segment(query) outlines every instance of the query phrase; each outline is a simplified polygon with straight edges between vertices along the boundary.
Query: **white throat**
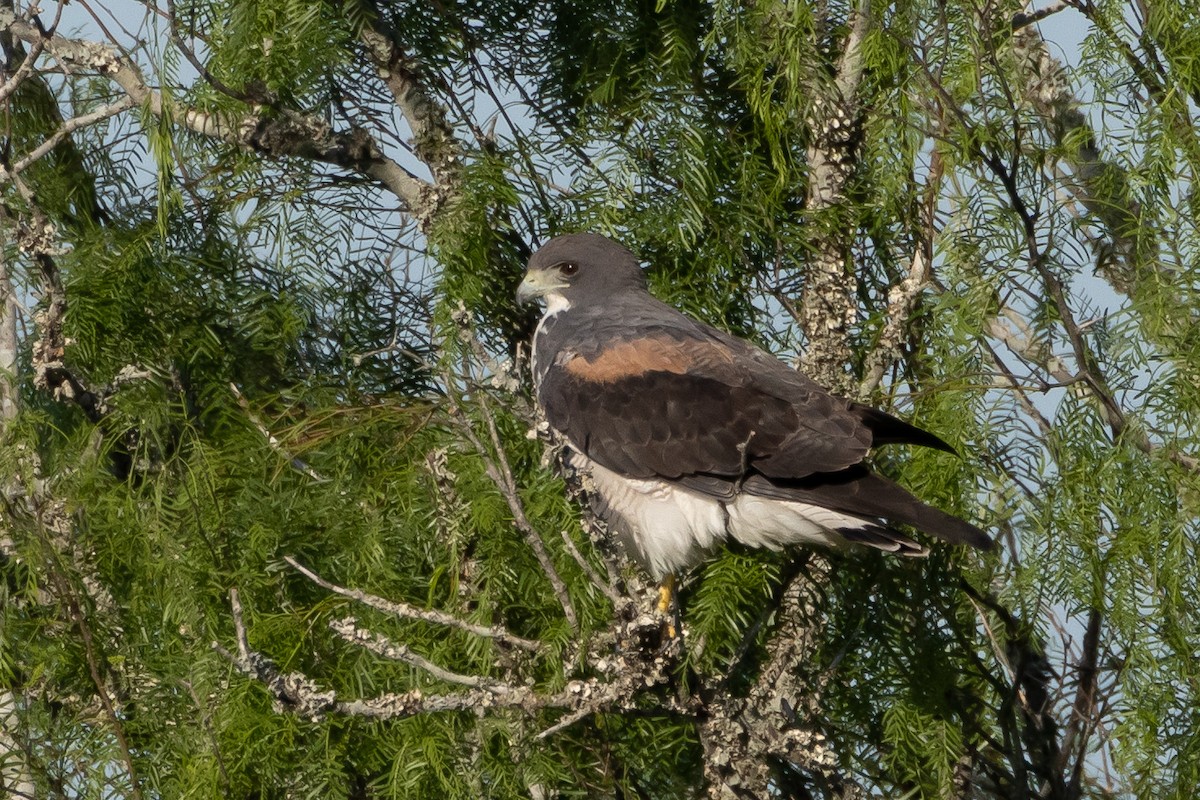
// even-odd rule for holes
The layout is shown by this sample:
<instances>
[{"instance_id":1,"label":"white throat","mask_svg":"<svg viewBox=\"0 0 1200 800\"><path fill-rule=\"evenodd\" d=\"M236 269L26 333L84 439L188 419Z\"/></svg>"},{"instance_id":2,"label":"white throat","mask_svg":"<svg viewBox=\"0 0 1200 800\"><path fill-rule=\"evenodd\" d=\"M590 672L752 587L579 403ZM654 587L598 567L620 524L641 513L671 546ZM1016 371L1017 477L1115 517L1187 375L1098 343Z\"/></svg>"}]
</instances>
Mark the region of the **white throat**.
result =
<instances>
[{"instance_id":1,"label":"white throat","mask_svg":"<svg viewBox=\"0 0 1200 800\"><path fill-rule=\"evenodd\" d=\"M543 336L546 324L558 315L570 309L570 302L559 292L550 292L545 295L546 309L536 328L534 336L534 344L531 354L531 368L535 384L540 384L540 371L538 367L538 340Z\"/></svg>"},{"instance_id":2,"label":"white throat","mask_svg":"<svg viewBox=\"0 0 1200 800\"><path fill-rule=\"evenodd\" d=\"M545 295L546 305L546 310L543 319L556 315L570 308L570 302L559 292L550 292Z\"/></svg>"}]
</instances>

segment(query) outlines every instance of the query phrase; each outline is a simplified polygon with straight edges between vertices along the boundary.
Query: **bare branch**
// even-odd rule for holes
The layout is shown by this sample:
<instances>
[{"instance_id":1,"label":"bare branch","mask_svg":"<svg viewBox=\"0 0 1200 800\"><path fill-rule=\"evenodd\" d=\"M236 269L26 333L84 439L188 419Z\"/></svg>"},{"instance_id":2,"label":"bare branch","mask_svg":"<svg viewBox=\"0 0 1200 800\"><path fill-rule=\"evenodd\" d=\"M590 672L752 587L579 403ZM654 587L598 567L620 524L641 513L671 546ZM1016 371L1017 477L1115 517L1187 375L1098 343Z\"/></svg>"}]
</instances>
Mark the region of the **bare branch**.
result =
<instances>
[{"instance_id":1,"label":"bare branch","mask_svg":"<svg viewBox=\"0 0 1200 800\"><path fill-rule=\"evenodd\" d=\"M235 627L235 636L238 649L238 658L242 661L248 663L250 658L250 652L242 607L239 593L236 587L232 587L229 591L232 617Z\"/></svg>"},{"instance_id":2,"label":"bare branch","mask_svg":"<svg viewBox=\"0 0 1200 800\"><path fill-rule=\"evenodd\" d=\"M919 229L916 235L918 243L912 258L907 277L889 290L889 305L885 324L875 347L865 360L864 369L865 375L858 388L859 400L866 400L879 386L885 373L901 356L901 348L909 322L917 307L920 295L933 279L932 264L934 241L937 232L936 203L944 172L944 163L941 154L935 149L930 160L929 174L925 185L923 201L919 213Z\"/></svg>"},{"instance_id":3,"label":"bare branch","mask_svg":"<svg viewBox=\"0 0 1200 800\"><path fill-rule=\"evenodd\" d=\"M1092 608L1089 612L1079 660L1075 668L1077 679L1076 695L1062 740L1063 744L1058 767L1062 771L1070 770L1071 777L1067 784L1066 797L1070 800L1075 800L1082 796L1082 783L1083 769L1087 759L1087 747L1092 733L1100 723L1097 711L1100 638L1103 620L1100 609ZM1073 755L1074 765L1068 762Z\"/></svg>"},{"instance_id":4,"label":"bare branch","mask_svg":"<svg viewBox=\"0 0 1200 800\"><path fill-rule=\"evenodd\" d=\"M449 389L448 396L453 406L453 416L460 424L460 429L483 459L485 471L504 497L516 524L548 579L563 610L565 618L572 629L578 629L578 619L564 581L559 574L541 536L527 516L485 392L479 389L468 368L463 369L463 377L468 383L467 391L476 402L488 432L491 448L485 446L475 431L472 423L456 396L456 382L453 376L445 373L444 378ZM469 316L461 308L454 316L459 328L459 337L475 357L486 361L486 354L471 329Z\"/></svg>"},{"instance_id":5,"label":"bare branch","mask_svg":"<svg viewBox=\"0 0 1200 800\"><path fill-rule=\"evenodd\" d=\"M56 400L69 401L77 405L92 422L97 422L103 416L103 398L67 367L64 361L67 342L63 329L66 301L61 277L55 258L60 253L57 227L40 208L32 191L18 174L9 174L10 179L30 211L29 216L13 220L5 206L0 205L0 221L15 228L18 248L32 256L39 269L45 303L34 315L34 324L39 332L31 347L34 387L48 391Z\"/></svg>"},{"instance_id":6,"label":"bare branch","mask_svg":"<svg viewBox=\"0 0 1200 800\"><path fill-rule=\"evenodd\" d=\"M618 609L629 599L622 596L610 582L604 581L587 560L582 555L570 537L568 531L564 529L560 532L566 549L593 585L607 597L613 603L614 609Z\"/></svg>"},{"instance_id":7,"label":"bare branch","mask_svg":"<svg viewBox=\"0 0 1200 800\"><path fill-rule=\"evenodd\" d=\"M20 67L0 86L0 103L8 98L33 72L33 68L44 47L44 40L39 40L31 45L29 52L25 55Z\"/></svg>"},{"instance_id":8,"label":"bare branch","mask_svg":"<svg viewBox=\"0 0 1200 800\"><path fill-rule=\"evenodd\" d=\"M42 43L62 64L97 73L119 85L133 104L141 106L157 117L167 116L192 131L274 157L299 156L353 170L378 181L405 203L407 209L422 218L429 217L430 185L382 153L374 139L364 129L354 128L344 132L335 132L324 119L285 109L274 109L272 115L254 113L228 118L179 106L148 86L136 64L106 45L54 34L47 40L36 26L17 17L11 9L0 7L0 26L30 45Z\"/></svg>"},{"instance_id":9,"label":"bare branch","mask_svg":"<svg viewBox=\"0 0 1200 800\"><path fill-rule=\"evenodd\" d=\"M1076 320L1061 280L1048 266L1037 237L1036 213L1027 206L1017 186L1015 169L1007 166L995 155L984 155L983 160L1003 186L1013 209L1021 220L1029 263L1041 278L1049 300L1057 313L1073 352L1076 370L1073 376L1052 354L1046 356L1044 367L1057 377L1073 379L1094 400L1098 411L1109 427L1115 440L1124 438L1147 455L1161 455L1190 471L1200 473L1200 459L1192 455L1165 448L1152 442L1145 431L1130 425L1124 410L1116 400L1084 335L1084 327Z\"/></svg>"},{"instance_id":10,"label":"bare branch","mask_svg":"<svg viewBox=\"0 0 1200 800\"><path fill-rule=\"evenodd\" d=\"M1118 291L1127 295L1136 290L1140 270L1153 264L1154 238L1149 228L1140 224L1141 208L1133 194L1127 169L1104 155L1097 136L1072 91L1066 69L1051 53L1033 20L1019 14L1013 21L1012 51L1027 78L1021 88L1021 98L1043 117L1072 174L1065 185L1103 226L1109 238L1106 251L1100 254L1098 272ZM1044 16L1061 10L1066 4L1058 3L1040 11Z\"/></svg>"},{"instance_id":11,"label":"bare branch","mask_svg":"<svg viewBox=\"0 0 1200 800\"><path fill-rule=\"evenodd\" d=\"M442 680L470 687L466 692L434 696L417 689L358 700L339 700L336 692L320 688L316 682L301 673L281 673L271 660L243 646L247 637L239 603L234 609L234 623L239 652L234 655L216 641L211 645L245 675L263 684L274 698L277 708L316 720L327 714L385 719L399 719L423 714L453 711L473 711L479 713L496 708L512 708L530 714L543 710L564 709L568 715L537 736L543 739L589 715L605 710L628 711L636 709L639 697L667 683L680 653L679 640L673 640L664 648L646 648L639 644L645 640L646 626L659 630L659 621L647 617L618 624L600 639L616 651L593 661L592 667L596 673L584 680L570 680L561 691L541 695L531 682L502 683L481 677L458 674L442 669L397 643L359 631L352 620L330 626L349 641L365 647L382 656L410 664ZM662 706L665 711L687 714L695 713L690 704L669 699Z\"/></svg>"},{"instance_id":12,"label":"bare branch","mask_svg":"<svg viewBox=\"0 0 1200 800\"><path fill-rule=\"evenodd\" d=\"M505 685L481 676L466 675L445 669L414 652L405 645L394 642L379 634L361 628L355 618L347 617L340 620L330 621L329 626L332 631L348 642L364 648L384 658L408 664L427 673L439 680L502 694L509 689Z\"/></svg>"},{"instance_id":13,"label":"bare branch","mask_svg":"<svg viewBox=\"0 0 1200 800\"><path fill-rule=\"evenodd\" d=\"M276 437L269 430L256 414L251 411L247 400L237 385L231 382L229 385L239 404L250 420L267 441L271 448L282 455L294 469L306 475L314 481L319 483L328 481L328 479L318 473L314 469L301 459L290 453Z\"/></svg>"},{"instance_id":14,"label":"bare branch","mask_svg":"<svg viewBox=\"0 0 1200 800\"><path fill-rule=\"evenodd\" d=\"M126 714L118 708L119 703L110 686L110 666L94 636L83 600L71 584L70 579L60 574L50 576L56 593L65 603L83 645L84 657L96 694L117 742L121 755L121 762L130 782L130 797L134 800L140 800L142 796L140 780L125 727Z\"/></svg>"},{"instance_id":15,"label":"bare branch","mask_svg":"<svg viewBox=\"0 0 1200 800\"><path fill-rule=\"evenodd\" d=\"M389 600L355 589L349 589L327 581L302 565L290 556L285 556L283 560L318 586L388 614L408 619L418 620L454 628L479 636L531 651L541 650L541 643L514 635L502 628L475 624L434 609L420 609L405 603Z\"/></svg>"},{"instance_id":16,"label":"bare branch","mask_svg":"<svg viewBox=\"0 0 1200 800\"><path fill-rule=\"evenodd\" d=\"M0 438L7 433L8 425L16 418L18 411L19 391L17 381L17 368L20 343L18 337L17 320L20 309L11 275L5 255L4 248L0 247ZM0 228L0 239L6 233Z\"/></svg>"},{"instance_id":17,"label":"bare branch","mask_svg":"<svg viewBox=\"0 0 1200 800\"><path fill-rule=\"evenodd\" d=\"M127 96L116 102L97 109L87 114L65 120L60 128L30 152L6 169L0 165L0 183L8 181L12 176L20 173L52 150L74 132L78 130L128 110L135 105L133 99Z\"/></svg>"}]
</instances>

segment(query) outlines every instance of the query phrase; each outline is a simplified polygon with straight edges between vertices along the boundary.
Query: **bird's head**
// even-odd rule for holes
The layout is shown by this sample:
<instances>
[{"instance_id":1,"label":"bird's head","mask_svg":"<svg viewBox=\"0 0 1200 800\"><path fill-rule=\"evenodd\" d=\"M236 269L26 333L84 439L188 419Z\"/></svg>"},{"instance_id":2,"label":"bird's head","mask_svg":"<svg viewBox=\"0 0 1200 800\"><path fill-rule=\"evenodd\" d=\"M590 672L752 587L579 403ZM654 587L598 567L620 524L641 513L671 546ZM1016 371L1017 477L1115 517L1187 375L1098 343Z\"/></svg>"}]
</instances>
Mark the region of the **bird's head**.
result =
<instances>
[{"instance_id":1,"label":"bird's head","mask_svg":"<svg viewBox=\"0 0 1200 800\"><path fill-rule=\"evenodd\" d=\"M549 307L565 308L579 301L602 303L624 290L646 290L645 277L634 254L619 243L598 234L582 233L555 237L533 255L517 292L518 303L525 303L544 297Z\"/></svg>"}]
</instances>

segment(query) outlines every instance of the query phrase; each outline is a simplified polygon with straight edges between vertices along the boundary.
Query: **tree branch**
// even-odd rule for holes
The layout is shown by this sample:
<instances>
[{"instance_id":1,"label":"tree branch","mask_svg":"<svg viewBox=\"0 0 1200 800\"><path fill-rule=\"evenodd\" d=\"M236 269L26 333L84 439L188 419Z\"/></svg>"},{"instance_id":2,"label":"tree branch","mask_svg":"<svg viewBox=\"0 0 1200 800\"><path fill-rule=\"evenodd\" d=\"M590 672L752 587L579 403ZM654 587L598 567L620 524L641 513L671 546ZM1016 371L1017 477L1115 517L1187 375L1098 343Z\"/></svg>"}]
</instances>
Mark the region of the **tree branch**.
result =
<instances>
[{"instance_id":1,"label":"tree branch","mask_svg":"<svg viewBox=\"0 0 1200 800\"><path fill-rule=\"evenodd\" d=\"M1127 295L1135 293L1141 267L1152 260L1156 245L1149 228L1140 224L1141 206L1133 196L1127 170L1103 154L1096 135L1072 91L1063 65L1052 56L1036 25L1022 25L1014 18L1013 52L1026 78L1020 89L1022 98L1038 111L1071 170L1073 176L1065 185L1103 226L1111 239L1111 255L1102 253L1098 260L1099 272L1117 291Z\"/></svg>"},{"instance_id":2,"label":"tree branch","mask_svg":"<svg viewBox=\"0 0 1200 800\"><path fill-rule=\"evenodd\" d=\"M360 0L369 13L369 21L358 33L368 55L409 125L413 138L414 153L431 169L438 192L446 193L457 181L461 158L461 148L443 108L430 91L417 63L405 54L397 31L387 23L379 6L374 0Z\"/></svg>"},{"instance_id":3,"label":"tree branch","mask_svg":"<svg viewBox=\"0 0 1200 800\"><path fill-rule=\"evenodd\" d=\"M135 105L134 101L128 96L118 101L99 108L89 113L65 120L59 129L26 155L6 168L0 166L0 183L4 183L50 152L75 131L124 112Z\"/></svg>"},{"instance_id":4,"label":"tree branch","mask_svg":"<svg viewBox=\"0 0 1200 800\"><path fill-rule=\"evenodd\" d=\"M0 26L30 45L43 45L64 66L80 68L107 78L121 87L133 104L141 106L156 117L168 117L194 132L246 148L274 158L298 156L352 170L379 182L401 200L409 211L421 218L430 217L430 185L382 153L374 139L362 128L352 128L344 132L334 131L323 119L286 109L272 109L270 117L262 107L256 113L227 117L178 106L147 85L138 67L130 60L104 44L54 34L47 39L36 26L17 17L10 9L0 8Z\"/></svg>"},{"instance_id":5,"label":"tree branch","mask_svg":"<svg viewBox=\"0 0 1200 800\"><path fill-rule=\"evenodd\" d=\"M565 583L560 575L540 534L526 515L517 484L506 454L485 392L478 390L469 368L464 368L463 375L468 384L468 391L475 400L485 424L491 447L486 447L475 431L472 423L458 399L453 377L448 374L444 375L452 408L452 415L460 423L459 427L483 460L485 471L505 499L517 527L521 532L547 578L563 610L565 619L573 630L578 628L578 618ZM454 315L461 341L470 351L471 356L484 360L488 357L471 328L469 315L461 310Z\"/></svg>"},{"instance_id":6,"label":"tree branch","mask_svg":"<svg viewBox=\"0 0 1200 800\"><path fill-rule=\"evenodd\" d=\"M852 238L847 232L844 205L847 184L857 162L862 122L858 91L862 75L862 43L871 21L869 0L865 0L853 14L833 81L811 80L812 106L807 124L811 138L807 150L809 173L806 210L815 223L799 314L807 343L800 365L808 375L832 391L845 394L852 390L847 370L853 360L849 334L857 321L856 278L848 263Z\"/></svg>"},{"instance_id":7,"label":"tree branch","mask_svg":"<svg viewBox=\"0 0 1200 800\"><path fill-rule=\"evenodd\" d=\"M560 692L539 693L532 682L518 678L506 683L482 677L450 672L411 652L408 648L357 628L352 619L330 624L338 635L383 657L402 661L445 681L469 687L467 692L432 695L417 689L362 699L341 700L335 691L322 689L316 682L299 672L282 673L270 659L250 649L240 601L235 588L230 594L237 652L232 653L216 641L211 647L232 663L242 674L262 684L274 698L277 708L315 721L328 714L379 719L400 719L424 714L457 711L479 712L499 708L519 709L526 715L545 710L564 710L567 715L536 735L541 740L592 714L608 710L635 711L640 697L668 682L680 652L678 640L673 640L663 649L645 646L647 629L659 630L659 621L646 616L630 622L619 622L597 641L605 648L605 655L588 658L592 675L582 680L570 680ZM663 710L691 715L695 710L690 704L667 699Z\"/></svg>"},{"instance_id":8,"label":"tree branch","mask_svg":"<svg viewBox=\"0 0 1200 800\"><path fill-rule=\"evenodd\" d=\"M933 279L932 263L936 230L936 204L944 170L944 160L936 148L931 155L929 171L919 215L919 229L916 234L917 242L907 276L900 282L889 289L889 303L885 324L878 341L864 362L864 377L858 388L858 398L863 401L867 400L880 384L885 373L901 357L901 348L910 320L918 305L920 296Z\"/></svg>"},{"instance_id":9,"label":"tree branch","mask_svg":"<svg viewBox=\"0 0 1200 800\"><path fill-rule=\"evenodd\" d=\"M1029 262L1041 277L1049 300L1055 309L1073 352L1076 370L1073 376L1063 367L1054 367L1050 360L1057 356L1048 356L1046 366L1079 384L1095 402L1099 413L1111 430L1114 440L1125 439L1147 455L1163 455L1176 464L1195 473L1200 473L1200 459L1191 455L1164 448L1152 442L1143 429L1131 427L1124 411L1116 400L1083 334L1083 329L1075 318L1061 281L1048 266L1037 240L1036 213L1029 208L1020 194L1016 181L1016 170L1009 168L996 156L984 155L984 162L998 179L1004 188L1013 209L1021 220Z\"/></svg>"},{"instance_id":10,"label":"tree branch","mask_svg":"<svg viewBox=\"0 0 1200 800\"><path fill-rule=\"evenodd\" d=\"M819 620L823 618L824 590L830 579L831 564L823 554L806 550L792 567L794 573L783 582L776 615L779 622L768 643L766 659L746 697L734 697L724 688L706 699L706 714L698 728L705 753L705 778L711 799L768 797L779 793L781 787L800 781L820 786L836 797L858 796L862 791L836 769L836 758L825 744L825 737L814 727L820 719L823 682L814 668L801 678L802 667L819 663ZM806 796L797 792L785 796Z\"/></svg>"},{"instance_id":11,"label":"tree branch","mask_svg":"<svg viewBox=\"0 0 1200 800\"><path fill-rule=\"evenodd\" d=\"M408 664L444 682L467 686L476 689L483 689L495 693L503 693L508 689L505 685L481 676L457 673L444 668L414 652L405 645L394 642L383 636L360 627L356 619L351 616L338 620L330 621L329 626L332 631L347 642L361 647L383 658Z\"/></svg>"},{"instance_id":12,"label":"tree branch","mask_svg":"<svg viewBox=\"0 0 1200 800\"><path fill-rule=\"evenodd\" d=\"M327 581L288 555L283 560L315 584L330 591L388 614L402 618L418 620L461 630L481 637L493 639L504 644L535 652L541 649L541 643L517 636L500 627L480 625L463 620L441 611L433 609L420 609L403 602L388 600L357 589L349 589Z\"/></svg>"}]
</instances>

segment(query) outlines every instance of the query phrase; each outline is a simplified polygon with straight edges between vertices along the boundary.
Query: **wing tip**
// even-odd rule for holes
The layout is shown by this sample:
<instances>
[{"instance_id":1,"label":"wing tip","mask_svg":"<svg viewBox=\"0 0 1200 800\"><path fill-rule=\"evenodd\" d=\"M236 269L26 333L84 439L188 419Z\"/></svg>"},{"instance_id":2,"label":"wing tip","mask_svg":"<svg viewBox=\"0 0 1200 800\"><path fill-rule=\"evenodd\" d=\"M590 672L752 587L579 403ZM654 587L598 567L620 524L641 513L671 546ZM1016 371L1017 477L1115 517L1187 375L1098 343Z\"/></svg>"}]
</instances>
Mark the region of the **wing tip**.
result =
<instances>
[{"instance_id":1,"label":"wing tip","mask_svg":"<svg viewBox=\"0 0 1200 800\"><path fill-rule=\"evenodd\" d=\"M885 412L863 404L852 403L851 407L861 421L872 433L872 446L891 444L910 444L927 447L956 455L959 455L956 449L934 434Z\"/></svg>"},{"instance_id":2,"label":"wing tip","mask_svg":"<svg viewBox=\"0 0 1200 800\"><path fill-rule=\"evenodd\" d=\"M965 545L984 552L994 551L998 545L985 531L969 522L942 512L949 523L930 527L929 533L949 543Z\"/></svg>"}]
</instances>

